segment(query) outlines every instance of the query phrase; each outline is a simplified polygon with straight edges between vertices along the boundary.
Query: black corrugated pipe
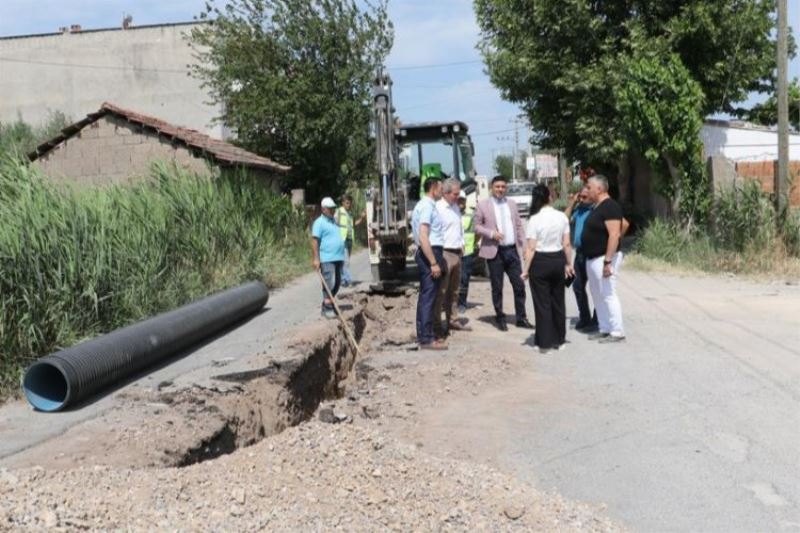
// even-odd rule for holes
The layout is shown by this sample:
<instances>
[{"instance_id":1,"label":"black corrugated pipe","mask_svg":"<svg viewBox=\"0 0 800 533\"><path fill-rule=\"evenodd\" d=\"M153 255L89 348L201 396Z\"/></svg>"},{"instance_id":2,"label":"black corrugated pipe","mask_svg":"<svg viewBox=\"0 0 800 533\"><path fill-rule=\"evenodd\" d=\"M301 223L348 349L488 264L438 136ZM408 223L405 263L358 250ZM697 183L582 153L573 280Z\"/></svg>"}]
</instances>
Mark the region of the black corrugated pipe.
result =
<instances>
[{"instance_id":1,"label":"black corrugated pipe","mask_svg":"<svg viewBox=\"0 0 800 533\"><path fill-rule=\"evenodd\" d=\"M34 408L43 411L58 411L169 356L183 350L262 309L268 299L268 289L264 283L250 282L205 298L182 307L49 355L38 360L27 369L23 381L24 393Z\"/></svg>"}]
</instances>

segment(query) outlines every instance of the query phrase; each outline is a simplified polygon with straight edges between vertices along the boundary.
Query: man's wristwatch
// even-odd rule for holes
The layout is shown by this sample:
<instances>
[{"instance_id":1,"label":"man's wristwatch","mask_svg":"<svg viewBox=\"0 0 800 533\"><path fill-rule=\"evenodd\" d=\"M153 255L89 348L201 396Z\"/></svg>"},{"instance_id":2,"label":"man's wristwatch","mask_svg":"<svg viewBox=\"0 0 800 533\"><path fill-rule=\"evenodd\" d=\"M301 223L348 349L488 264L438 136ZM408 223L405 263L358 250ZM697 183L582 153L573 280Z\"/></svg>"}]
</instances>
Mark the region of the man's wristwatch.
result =
<instances>
[{"instance_id":1,"label":"man's wristwatch","mask_svg":"<svg viewBox=\"0 0 800 533\"><path fill-rule=\"evenodd\" d=\"M610 260L604 259L603 263L604 265L608 265L612 264L612 260Z\"/></svg>"}]
</instances>

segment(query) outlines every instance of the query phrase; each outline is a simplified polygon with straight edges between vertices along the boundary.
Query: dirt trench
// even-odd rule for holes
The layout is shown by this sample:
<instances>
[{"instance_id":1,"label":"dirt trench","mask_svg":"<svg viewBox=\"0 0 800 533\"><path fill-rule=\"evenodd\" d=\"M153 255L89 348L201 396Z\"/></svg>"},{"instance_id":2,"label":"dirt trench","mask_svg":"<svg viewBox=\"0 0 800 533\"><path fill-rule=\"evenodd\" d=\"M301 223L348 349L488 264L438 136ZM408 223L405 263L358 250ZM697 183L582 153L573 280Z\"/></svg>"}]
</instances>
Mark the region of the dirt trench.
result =
<instances>
[{"instance_id":1,"label":"dirt trench","mask_svg":"<svg viewBox=\"0 0 800 533\"><path fill-rule=\"evenodd\" d=\"M309 419L323 401L343 397L349 384L355 384L356 359L339 320L320 321L286 332L285 351L279 355L267 354L255 357L256 369L218 374L208 384L176 389L169 383L161 384L158 390L133 389L118 394L121 406L68 430L65 434L25 451L10 459L8 466L15 468L37 466L56 469L72 468L79 464L125 467L182 467L213 459L251 445ZM341 302L345 319L360 346L398 345L411 341L413 299L410 292L397 295L379 295L357 292L342 296Z\"/></svg>"}]
</instances>

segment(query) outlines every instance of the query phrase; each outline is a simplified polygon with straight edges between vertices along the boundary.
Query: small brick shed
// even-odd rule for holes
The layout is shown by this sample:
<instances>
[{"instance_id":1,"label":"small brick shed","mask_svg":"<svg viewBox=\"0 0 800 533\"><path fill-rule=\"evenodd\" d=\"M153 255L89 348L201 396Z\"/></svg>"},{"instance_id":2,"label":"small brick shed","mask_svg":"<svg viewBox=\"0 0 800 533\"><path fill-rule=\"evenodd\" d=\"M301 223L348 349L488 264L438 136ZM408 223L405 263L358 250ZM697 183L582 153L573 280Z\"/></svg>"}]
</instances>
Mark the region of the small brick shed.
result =
<instances>
[{"instance_id":1,"label":"small brick shed","mask_svg":"<svg viewBox=\"0 0 800 533\"><path fill-rule=\"evenodd\" d=\"M64 128L60 134L37 147L28 157L51 179L93 184L125 183L148 175L151 163L158 160L176 163L198 174L208 174L210 165L226 170L243 168L251 174L264 179L266 184L277 191L279 184L279 178L289 172L290 168L194 130L170 124L157 118L125 109L105 102L98 111L88 115L82 120Z\"/></svg>"}]
</instances>

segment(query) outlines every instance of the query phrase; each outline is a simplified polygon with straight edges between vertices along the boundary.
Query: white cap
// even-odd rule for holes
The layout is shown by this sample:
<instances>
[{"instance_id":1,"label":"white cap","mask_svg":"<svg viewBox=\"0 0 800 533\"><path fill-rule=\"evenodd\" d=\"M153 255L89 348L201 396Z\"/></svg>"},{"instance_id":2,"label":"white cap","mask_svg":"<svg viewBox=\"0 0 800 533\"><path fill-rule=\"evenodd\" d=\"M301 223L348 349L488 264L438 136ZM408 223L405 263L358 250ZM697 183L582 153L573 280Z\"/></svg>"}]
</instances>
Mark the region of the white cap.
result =
<instances>
[{"instance_id":1,"label":"white cap","mask_svg":"<svg viewBox=\"0 0 800 533\"><path fill-rule=\"evenodd\" d=\"M330 197L324 197L321 202L321 206L325 208L335 208L336 204L334 200Z\"/></svg>"},{"instance_id":2,"label":"white cap","mask_svg":"<svg viewBox=\"0 0 800 533\"><path fill-rule=\"evenodd\" d=\"M466 199L466 194L462 189L459 193L459 198L464 199Z\"/></svg>"}]
</instances>

